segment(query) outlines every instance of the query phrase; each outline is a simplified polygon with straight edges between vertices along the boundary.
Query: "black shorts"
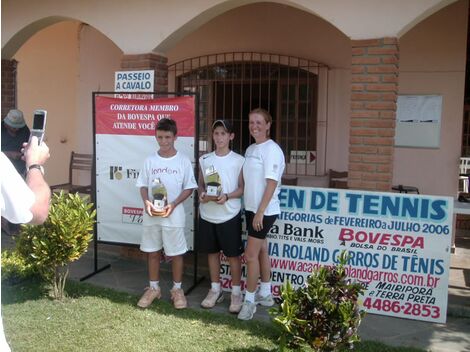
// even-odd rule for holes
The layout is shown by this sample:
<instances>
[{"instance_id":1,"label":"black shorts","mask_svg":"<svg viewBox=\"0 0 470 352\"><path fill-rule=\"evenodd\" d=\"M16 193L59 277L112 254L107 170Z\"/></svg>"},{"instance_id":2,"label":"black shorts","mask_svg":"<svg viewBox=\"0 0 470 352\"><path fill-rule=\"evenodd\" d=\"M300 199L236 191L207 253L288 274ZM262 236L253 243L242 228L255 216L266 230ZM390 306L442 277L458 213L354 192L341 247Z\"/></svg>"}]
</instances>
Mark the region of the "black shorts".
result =
<instances>
[{"instance_id":1,"label":"black shorts","mask_svg":"<svg viewBox=\"0 0 470 352\"><path fill-rule=\"evenodd\" d=\"M254 213L250 211L245 211L246 225L248 236L254 237L260 239L265 239L269 231L278 217L278 215L265 215L263 218L263 228L261 231L257 231L254 229L252 224L255 213Z\"/></svg>"},{"instance_id":2,"label":"black shorts","mask_svg":"<svg viewBox=\"0 0 470 352\"><path fill-rule=\"evenodd\" d=\"M241 222L241 212L233 218L223 223L217 224L212 223L205 220L200 217L199 220L199 226L198 251L204 253L217 253L222 250L226 257L234 257L239 256L244 252L241 236L242 231Z\"/></svg>"}]
</instances>

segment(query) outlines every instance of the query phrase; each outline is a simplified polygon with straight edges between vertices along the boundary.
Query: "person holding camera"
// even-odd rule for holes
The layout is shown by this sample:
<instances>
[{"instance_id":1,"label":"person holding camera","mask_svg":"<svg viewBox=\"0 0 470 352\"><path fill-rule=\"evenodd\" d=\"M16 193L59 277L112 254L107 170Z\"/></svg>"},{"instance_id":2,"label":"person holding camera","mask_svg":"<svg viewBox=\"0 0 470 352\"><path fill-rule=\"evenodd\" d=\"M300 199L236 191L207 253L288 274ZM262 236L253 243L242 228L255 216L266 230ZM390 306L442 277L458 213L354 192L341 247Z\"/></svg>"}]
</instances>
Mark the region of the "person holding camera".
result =
<instances>
[{"instance_id":1,"label":"person holding camera","mask_svg":"<svg viewBox=\"0 0 470 352\"><path fill-rule=\"evenodd\" d=\"M37 225L43 223L48 216L51 193L48 185L44 179L44 170L43 165L50 158L49 149L45 143L39 144L37 137L33 136L30 143L24 143L21 151L27 172L25 181L8 158L3 152L0 153L1 185L0 204L2 217L15 224L26 223ZM11 351L5 339L2 319L0 317L0 351Z\"/></svg>"},{"instance_id":2,"label":"person holding camera","mask_svg":"<svg viewBox=\"0 0 470 352\"><path fill-rule=\"evenodd\" d=\"M33 136L30 143L23 143L23 148L21 149L22 159L25 163L26 171L26 182L21 176L7 157L2 151L0 157L0 167L2 171L1 180L1 192L0 201L2 217L13 223L42 224L48 216L51 193L50 189L44 178L44 170L43 166L50 156L49 149L45 143L38 144L38 138Z\"/></svg>"}]
</instances>

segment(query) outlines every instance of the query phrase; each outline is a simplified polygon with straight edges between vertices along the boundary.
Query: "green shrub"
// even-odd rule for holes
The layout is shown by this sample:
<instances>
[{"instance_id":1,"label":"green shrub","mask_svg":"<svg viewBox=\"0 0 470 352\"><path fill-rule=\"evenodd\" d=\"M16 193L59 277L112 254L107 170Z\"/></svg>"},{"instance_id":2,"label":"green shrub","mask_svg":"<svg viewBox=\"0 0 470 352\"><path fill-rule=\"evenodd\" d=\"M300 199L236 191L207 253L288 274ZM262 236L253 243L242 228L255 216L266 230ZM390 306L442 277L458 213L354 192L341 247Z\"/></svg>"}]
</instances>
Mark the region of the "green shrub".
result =
<instances>
[{"instance_id":1,"label":"green shrub","mask_svg":"<svg viewBox=\"0 0 470 352\"><path fill-rule=\"evenodd\" d=\"M34 265L42 276L52 287L52 294L55 299L63 299L65 283L68 273L68 264L78 259L87 251L89 243L92 239L92 233L96 212L92 209L94 205L85 201L80 195L60 192L60 194L53 194L48 219L41 225L34 226L30 225L22 226L16 250L25 258L26 263Z\"/></svg>"},{"instance_id":2,"label":"green shrub","mask_svg":"<svg viewBox=\"0 0 470 352\"><path fill-rule=\"evenodd\" d=\"M3 250L1 256L1 278L2 282L6 282L11 284L15 284L34 276L38 274L38 272L34 265L26 263L24 258L15 250L14 251L8 250Z\"/></svg>"},{"instance_id":3,"label":"green shrub","mask_svg":"<svg viewBox=\"0 0 470 352\"><path fill-rule=\"evenodd\" d=\"M344 267L346 265L348 256L346 250L340 254L339 265L332 267L322 267L312 272L303 286L295 290L289 282L284 283L281 289L281 297L282 301L279 307L271 309L270 313L274 318L274 324L281 329L280 344L280 350L283 351L286 346L297 348L304 345L309 345L314 351L335 351L343 347L352 348L354 343L360 340L357 331L365 312L359 308L358 297L364 291L362 286L358 283L353 283L347 279Z\"/></svg>"}]
</instances>

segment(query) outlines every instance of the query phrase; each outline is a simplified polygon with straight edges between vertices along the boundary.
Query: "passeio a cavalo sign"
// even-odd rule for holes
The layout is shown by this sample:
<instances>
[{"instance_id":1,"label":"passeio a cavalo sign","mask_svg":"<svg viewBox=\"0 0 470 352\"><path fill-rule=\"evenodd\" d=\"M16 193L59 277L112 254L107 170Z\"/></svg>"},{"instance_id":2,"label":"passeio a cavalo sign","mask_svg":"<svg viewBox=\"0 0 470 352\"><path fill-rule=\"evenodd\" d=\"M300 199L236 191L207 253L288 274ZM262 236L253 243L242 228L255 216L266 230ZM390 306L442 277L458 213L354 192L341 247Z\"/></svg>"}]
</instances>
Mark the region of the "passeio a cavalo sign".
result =
<instances>
[{"instance_id":1,"label":"passeio a cavalo sign","mask_svg":"<svg viewBox=\"0 0 470 352\"><path fill-rule=\"evenodd\" d=\"M115 98L142 99L150 99L154 96L147 94L139 94L139 92L154 92L155 90L154 76L155 76L154 70L140 70L136 71L119 71L115 72L115 79L114 92L125 92L127 93L115 94ZM136 92L134 93L128 93L130 92Z\"/></svg>"}]
</instances>

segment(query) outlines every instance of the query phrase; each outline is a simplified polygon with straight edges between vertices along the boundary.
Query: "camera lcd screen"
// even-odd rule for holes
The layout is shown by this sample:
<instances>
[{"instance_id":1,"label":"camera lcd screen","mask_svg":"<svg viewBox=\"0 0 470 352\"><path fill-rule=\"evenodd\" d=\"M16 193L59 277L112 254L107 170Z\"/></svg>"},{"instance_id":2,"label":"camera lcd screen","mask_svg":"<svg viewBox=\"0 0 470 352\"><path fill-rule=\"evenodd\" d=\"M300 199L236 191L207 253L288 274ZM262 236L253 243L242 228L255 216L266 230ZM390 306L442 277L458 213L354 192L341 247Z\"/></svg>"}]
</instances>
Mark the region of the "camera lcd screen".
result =
<instances>
[{"instance_id":1,"label":"camera lcd screen","mask_svg":"<svg viewBox=\"0 0 470 352\"><path fill-rule=\"evenodd\" d=\"M42 114L36 114L34 115L33 124L33 129L38 130L42 130L44 127L44 121L45 117L44 114L40 113Z\"/></svg>"}]
</instances>

